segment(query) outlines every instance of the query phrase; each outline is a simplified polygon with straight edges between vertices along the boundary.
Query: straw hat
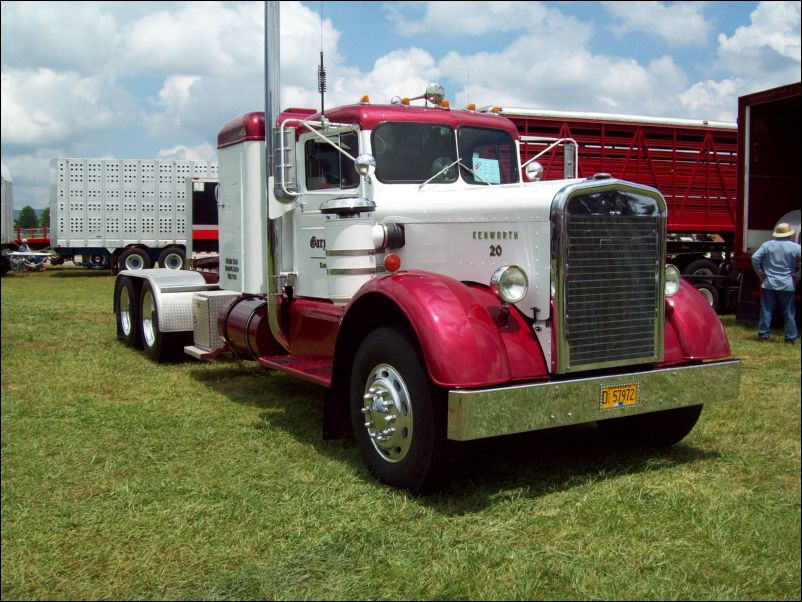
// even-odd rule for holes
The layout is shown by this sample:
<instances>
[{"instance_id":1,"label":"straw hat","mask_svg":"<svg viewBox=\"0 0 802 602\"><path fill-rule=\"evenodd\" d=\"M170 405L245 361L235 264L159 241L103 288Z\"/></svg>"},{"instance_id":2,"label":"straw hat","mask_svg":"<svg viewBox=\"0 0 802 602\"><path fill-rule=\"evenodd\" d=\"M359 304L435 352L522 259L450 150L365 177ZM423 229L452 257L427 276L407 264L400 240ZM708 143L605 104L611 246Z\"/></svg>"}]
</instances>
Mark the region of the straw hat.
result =
<instances>
[{"instance_id":1,"label":"straw hat","mask_svg":"<svg viewBox=\"0 0 802 602\"><path fill-rule=\"evenodd\" d=\"M772 236L775 238L784 238L793 236L795 234L795 230L787 223L779 223L774 229Z\"/></svg>"}]
</instances>

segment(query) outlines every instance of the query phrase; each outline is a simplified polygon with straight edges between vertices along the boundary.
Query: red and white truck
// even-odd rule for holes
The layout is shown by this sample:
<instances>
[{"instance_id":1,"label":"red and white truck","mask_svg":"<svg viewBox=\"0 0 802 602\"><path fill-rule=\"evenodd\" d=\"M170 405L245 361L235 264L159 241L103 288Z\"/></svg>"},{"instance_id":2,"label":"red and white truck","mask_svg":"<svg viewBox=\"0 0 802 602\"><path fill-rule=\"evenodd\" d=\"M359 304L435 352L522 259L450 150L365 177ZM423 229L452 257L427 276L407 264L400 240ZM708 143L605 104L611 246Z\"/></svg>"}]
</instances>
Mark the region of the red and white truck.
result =
<instances>
[{"instance_id":1,"label":"red and white truck","mask_svg":"<svg viewBox=\"0 0 802 602\"><path fill-rule=\"evenodd\" d=\"M278 110L278 2L266 2L266 112L241 115L224 126L218 136L220 236L220 279L215 285L194 271L139 270L119 272L113 292L118 338L160 362L183 352L203 360L227 352L320 385L324 400L324 437L352 433L370 470L384 483L421 492L436 486L448 475L452 452L459 442L592 421L619 438L656 446L675 444L692 430L705 403L738 399L741 361L732 358L726 335L714 311L694 287L682 283L677 269L665 266L666 204L658 189L601 175L544 181L534 163L521 168L518 129L505 116L449 109L439 86L431 85L423 99L374 106L366 97L356 104L324 110Z\"/></svg>"}]
</instances>

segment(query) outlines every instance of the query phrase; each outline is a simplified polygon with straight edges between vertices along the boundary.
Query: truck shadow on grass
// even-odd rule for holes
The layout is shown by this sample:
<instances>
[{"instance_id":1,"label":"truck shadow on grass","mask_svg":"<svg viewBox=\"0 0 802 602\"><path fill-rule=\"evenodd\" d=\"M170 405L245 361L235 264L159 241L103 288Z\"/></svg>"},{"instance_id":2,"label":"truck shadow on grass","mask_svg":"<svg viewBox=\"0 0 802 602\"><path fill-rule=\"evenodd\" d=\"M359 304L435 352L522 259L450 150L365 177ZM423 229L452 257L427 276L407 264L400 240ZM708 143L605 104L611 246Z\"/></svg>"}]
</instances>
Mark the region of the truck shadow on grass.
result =
<instances>
[{"instance_id":1,"label":"truck shadow on grass","mask_svg":"<svg viewBox=\"0 0 802 602\"><path fill-rule=\"evenodd\" d=\"M474 513L506 499L508 493L533 498L628 475L667 470L684 465L719 458L719 453L682 442L662 450L632 447L609 440L593 423L467 442L457 445L458 457L447 484L441 491L417 498L419 502L443 514L458 515ZM284 375L263 371L254 362L233 361L209 370L193 370L192 377L236 403L260 409L258 428L267 431L278 429L311 446L318 452L334 460L350 465L359 476L369 482L374 481L363 463L353 439L322 440L323 401L321 387Z\"/></svg>"},{"instance_id":2,"label":"truck shadow on grass","mask_svg":"<svg viewBox=\"0 0 802 602\"><path fill-rule=\"evenodd\" d=\"M111 277L112 275L111 270L107 269L69 269L53 270L52 268L48 270L52 272L51 277L56 278L68 279L77 278L88 278Z\"/></svg>"}]
</instances>

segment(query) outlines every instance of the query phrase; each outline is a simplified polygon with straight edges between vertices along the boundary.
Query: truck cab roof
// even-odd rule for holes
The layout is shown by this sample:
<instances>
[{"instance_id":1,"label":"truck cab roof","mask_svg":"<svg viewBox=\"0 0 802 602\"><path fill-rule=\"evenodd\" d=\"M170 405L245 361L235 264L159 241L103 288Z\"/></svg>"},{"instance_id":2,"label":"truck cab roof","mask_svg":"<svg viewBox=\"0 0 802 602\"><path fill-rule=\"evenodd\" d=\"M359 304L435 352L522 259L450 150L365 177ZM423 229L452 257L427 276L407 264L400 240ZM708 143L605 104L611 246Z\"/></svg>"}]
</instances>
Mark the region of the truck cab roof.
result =
<instances>
[{"instance_id":1,"label":"truck cab roof","mask_svg":"<svg viewBox=\"0 0 802 602\"><path fill-rule=\"evenodd\" d=\"M395 105L376 105L359 103L325 110L325 117L335 123L356 124L361 130L372 130L378 125L385 122L440 123L450 126L455 129L464 126L493 129L505 131L516 140L520 138L517 128L508 118L492 113L479 113L463 110L454 110L437 107L430 107ZM264 112L251 112L238 116L230 121L219 131L217 148L221 148L249 140L265 140ZM277 126L288 119L319 121L322 115L312 109L289 108L282 112L277 119Z\"/></svg>"}]
</instances>

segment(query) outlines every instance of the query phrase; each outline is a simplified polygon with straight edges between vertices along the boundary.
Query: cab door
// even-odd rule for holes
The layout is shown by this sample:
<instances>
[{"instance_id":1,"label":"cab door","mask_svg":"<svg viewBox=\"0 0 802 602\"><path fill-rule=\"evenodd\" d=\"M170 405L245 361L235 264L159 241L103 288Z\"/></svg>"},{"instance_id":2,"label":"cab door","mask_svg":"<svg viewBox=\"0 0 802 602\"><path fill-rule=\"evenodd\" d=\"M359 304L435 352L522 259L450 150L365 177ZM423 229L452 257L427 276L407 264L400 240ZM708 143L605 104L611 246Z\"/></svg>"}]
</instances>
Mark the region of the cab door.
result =
<instances>
[{"instance_id":1,"label":"cab door","mask_svg":"<svg viewBox=\"0 0 802 602\"><path fill-rule=\"evenodd\" d=\"M329 298L326 249L326 224L332 217L321 213L320 205L329 199L346 196L356 196L360 182L351 159L313 133L308 133L299 137L302 169L299 169L299 184L301 196L296 206L294 218L297 234L294 238L294 255L297 274L295 293L299 296L319 298ZM332 133L327 131L327 137L355 158L359 153L358 143L359 137L357 131L350 129Z\"/></svg>"}]
</instances>

